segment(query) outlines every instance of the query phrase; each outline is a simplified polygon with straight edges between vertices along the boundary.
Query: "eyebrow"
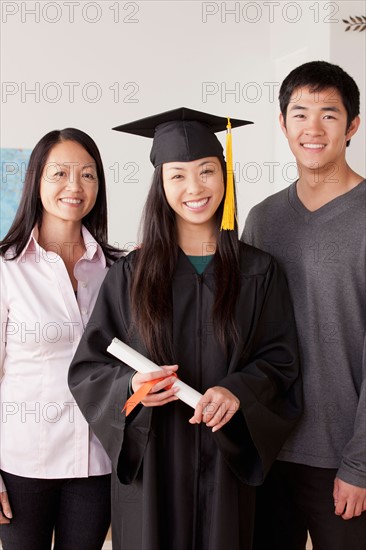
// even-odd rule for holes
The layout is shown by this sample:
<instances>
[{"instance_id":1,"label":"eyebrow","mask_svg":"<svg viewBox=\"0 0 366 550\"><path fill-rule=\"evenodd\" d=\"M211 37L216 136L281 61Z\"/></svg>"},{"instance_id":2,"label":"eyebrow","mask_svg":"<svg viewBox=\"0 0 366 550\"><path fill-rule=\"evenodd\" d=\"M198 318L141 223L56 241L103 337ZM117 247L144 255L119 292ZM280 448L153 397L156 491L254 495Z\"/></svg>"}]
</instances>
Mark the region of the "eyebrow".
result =
<instances>
[{"instance_id":1,"label":"eyebrow","mask_svg":"<svg viewBox=\"0 0 366 550\"><path fill-rule=\"evenodd\" d=\"M217 164L214 160L206 161L208 160L204 161L198 165L200 167L205 165L212 164L216 165Z\"/></svg>"},{"instance_id":2,"label":"eyebrow","mask_svg":"<svg viewBox=\"0 0 366 550\"><path fill-rule=\"evenodd\" d=\"M69 168L72 167L72 168L76 166L81 166L82 169L87 168L95 168L96 170L96 164L94 163L88 163L83 165L79 163L75 163L72 161L67 161L64 163L63 163L56 161L52 161L48 164L52 165Z\"/></svg>"},{"instance_id":3,"label":"eyebrow","mask_svg":"<svg viewBox=\"0 0 366 550\"><path fill-rule=\"evenodd\" d=\"M204 161L199 164L198 163L198 167L201 167L209 164L213 164L216 165L216 163L214 160L206 161L208 160ZM170 166L167 170L178 170L182 171L187 169L184 167L173 166L171 168Z\"/></svg>"},{"instance_id":4,"label":"eyebrow","mask_svg":"<svg viewBox=\"0 0 366 550\"><path fill-rule=\"evenodd\" d=\"M320 111L324 112L325 111L332 111L330 112L340 113L341 111L337 107L331 106L321 107ZM310 108L299 105L294 105L290 107L290 111L301 110L310 110L308 109Z\"/></svg>"}]
</instances>

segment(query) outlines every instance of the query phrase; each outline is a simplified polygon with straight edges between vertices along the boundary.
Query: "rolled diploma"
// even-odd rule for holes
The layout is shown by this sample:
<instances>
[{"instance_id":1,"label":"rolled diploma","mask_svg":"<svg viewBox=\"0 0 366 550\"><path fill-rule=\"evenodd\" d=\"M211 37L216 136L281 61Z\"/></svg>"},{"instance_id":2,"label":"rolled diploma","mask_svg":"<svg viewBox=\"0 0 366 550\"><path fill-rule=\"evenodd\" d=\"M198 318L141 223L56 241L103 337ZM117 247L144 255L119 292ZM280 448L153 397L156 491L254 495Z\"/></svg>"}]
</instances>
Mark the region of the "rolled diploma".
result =
<instances>
[{"instance_id":1,"label":"rolled diploma","mask_svg":"<svg viewBox=\"0 0 366 550\"><path fill-rule=\"evenodd\" d=\"M108 345L107 351L125 363L138 372L146 374L147 373L159 371L166 372L160 367L123 342L116 338L114 338L109 346ZM175 394L178 398L190 406L195 409L198 402L203 395L177 378L173 385L179 388L179 391Z\"/></svg>"}]
</instances>

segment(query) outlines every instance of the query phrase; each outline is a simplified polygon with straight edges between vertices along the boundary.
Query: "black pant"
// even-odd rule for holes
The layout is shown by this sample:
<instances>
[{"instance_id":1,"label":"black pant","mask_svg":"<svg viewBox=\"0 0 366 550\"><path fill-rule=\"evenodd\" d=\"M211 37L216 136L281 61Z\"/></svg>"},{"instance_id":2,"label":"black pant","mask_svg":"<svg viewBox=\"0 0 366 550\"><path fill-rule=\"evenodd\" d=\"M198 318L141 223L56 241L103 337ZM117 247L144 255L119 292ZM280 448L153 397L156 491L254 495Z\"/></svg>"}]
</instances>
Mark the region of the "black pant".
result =
<instances>
[{"instance_id":1,"label":"black pant","mask_svg":"<svg viewBox=\"0 0 366 550\"><path fill-rule=\"evenodd\" d=\"M334 513L333 484L337 470L313 467L276 460L263 486L257 489L257 499L254 543L253 550L305 550L308 529L313 543L313 550L366 550L366 513L346 521Z\"/></svg>"},{"instance_id":2,"label":"black pant","mask_svg":"<svg viewBox=\"0 0 366 550\"><path fill-rule=\"evenodd\" d=\"M5 472L1 472L8 494L13 516L10 524L0 525L0 538L4 550L51 550L53 531L55 538L54 550L101 550L110 522L110 475L98 476L92 476L88 478L52 479L36 479L17 476Z\"/></svg>"}]
</instances>

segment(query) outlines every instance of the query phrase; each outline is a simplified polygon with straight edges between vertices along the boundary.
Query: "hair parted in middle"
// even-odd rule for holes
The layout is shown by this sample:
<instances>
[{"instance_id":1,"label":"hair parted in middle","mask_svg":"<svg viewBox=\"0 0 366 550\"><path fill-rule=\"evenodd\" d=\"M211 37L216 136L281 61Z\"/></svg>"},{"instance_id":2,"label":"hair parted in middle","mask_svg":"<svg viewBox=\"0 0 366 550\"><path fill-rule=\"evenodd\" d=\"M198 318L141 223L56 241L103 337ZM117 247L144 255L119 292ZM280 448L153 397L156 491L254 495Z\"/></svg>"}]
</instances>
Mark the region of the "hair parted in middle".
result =
<instances>
[{"instance_id":1,"label":"hair parted in middle","mask_svg":"<svg viewBox=\"0 0 366 550\"><path fill-rule=\"evenodd\" d=\"M177 262L179 246L178 245L175 213L167 201L163 187L162 164L155 168L152 182L145 205L141 223L142 245L134 256L134 275L131 285L131 302L135 325L152 359L159 364L172 364L176 361L173 356L172 333L172 280ZM224 197L215 214L217 243L214 257L215 281L215 299L212 314L215 333L223 347L237 339L237 331L234 318L236 300L239 290L240 275L239 260L238 227L236 220L234 231L220 231L224 201ZM223 174L226 190L226 170L223 158L219 158Z\"/></svg>"},{"instance_id":2,"label":"hair parted in middle","mask_svg":"<svg viewBox=\"0 0 366 550\"><path fill-rule=\"evenodd\" d=\"M42 227L43 208L40 196L40 187L42 174L46 166L48 157L53 147L61 143L70 141L81 145L85 150L95 161L98 180L98 192L95 204L89 213L83 218L83 223L101 247L106 257L108 265L120 257L122 251L108 244L106 183L103 165L99 150L93 139L87 133L75 128L66 128L62 130L54 130L49 132L40 139L32 151L28 165L21 198L14 220L8 232L0 244L0 255L4 256L9 249L14 247L14 252L9 260L14 260L20 255L27 243L34 226Z\"/></svg>"}]
</instances>

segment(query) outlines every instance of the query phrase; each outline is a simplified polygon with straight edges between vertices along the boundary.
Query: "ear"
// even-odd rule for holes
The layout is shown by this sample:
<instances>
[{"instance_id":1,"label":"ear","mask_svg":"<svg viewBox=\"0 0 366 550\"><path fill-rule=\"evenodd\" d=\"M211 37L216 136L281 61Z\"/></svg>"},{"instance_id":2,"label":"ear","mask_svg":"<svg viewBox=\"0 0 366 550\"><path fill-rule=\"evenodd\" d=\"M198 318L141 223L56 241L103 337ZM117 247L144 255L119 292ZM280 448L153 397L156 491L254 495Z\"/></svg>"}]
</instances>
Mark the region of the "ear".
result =
<instances>
[{"instance_id":1,"label":"ear","mask_svg":"<svg viewBox=\"0 0 366 550\"><path fill-rule=\"evenodd\" d=\"M280 113L279 118L280 126L283 132L287 139L287 130L285 121L282 113Z\"/></svg>"},{"instance_id":2,"label":"ear","mask_svg":"<svg viewBox=\"0 0 366 550\"><path fill-rule=\"evenodd\" d=\"M347 141L353 137L358 130L361 122L360 117L361 116L356 116L352 121L346 133L346 139Z\"/></svg>"}]
</instances>

